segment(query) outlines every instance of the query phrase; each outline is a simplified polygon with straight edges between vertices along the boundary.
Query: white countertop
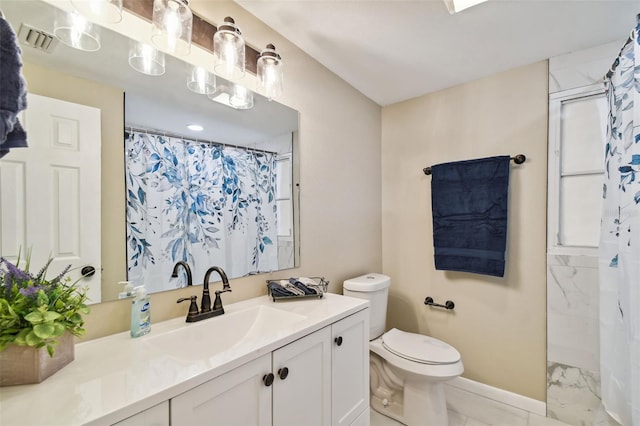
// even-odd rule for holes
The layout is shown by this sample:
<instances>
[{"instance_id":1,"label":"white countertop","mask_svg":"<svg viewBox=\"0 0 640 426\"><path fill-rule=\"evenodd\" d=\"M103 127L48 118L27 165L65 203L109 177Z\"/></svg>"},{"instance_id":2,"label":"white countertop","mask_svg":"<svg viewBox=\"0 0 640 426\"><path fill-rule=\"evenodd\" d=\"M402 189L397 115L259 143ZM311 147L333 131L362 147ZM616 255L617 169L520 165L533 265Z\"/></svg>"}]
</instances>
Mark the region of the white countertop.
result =
<instances>
[{"instance_id":1,"label":"white countertop","mask_svg":"<svg viewBox=\"0 0 640 426\"><path fill-rule=\"evenodd\" d=\"M225 306L225 315L189 324L182 317L159 323L152 323L151 334L137 338L131 338L128 331L75 345L75 360L40 384L4 387L0 387L0 426L112 424L169 399L222 374L367 307L369 301L333 294L325 294L322 299L305 299L273 303L267 295ZM153 346L154 338L170 333L178 337L180 330L208 323L202 341L216 342L216 320L261 305L306 317L286 326L286 330L277 330L243 342L210 356L202 356L196 352L187 358L164 353Z\"/></svg>"}]
</instances>

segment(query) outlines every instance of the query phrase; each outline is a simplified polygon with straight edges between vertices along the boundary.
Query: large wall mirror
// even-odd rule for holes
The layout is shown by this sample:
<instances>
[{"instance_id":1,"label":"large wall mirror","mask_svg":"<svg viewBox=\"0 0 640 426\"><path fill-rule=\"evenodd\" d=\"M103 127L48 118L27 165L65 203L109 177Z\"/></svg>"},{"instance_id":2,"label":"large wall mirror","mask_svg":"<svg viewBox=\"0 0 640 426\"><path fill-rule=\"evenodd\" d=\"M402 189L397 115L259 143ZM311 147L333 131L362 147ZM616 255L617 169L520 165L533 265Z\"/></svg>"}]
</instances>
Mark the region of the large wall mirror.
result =
<instances>
[{"instance_id":1,"label":"large wall mirror","mask_svg":"<svg viewBox=\"0 0 640 426\"><path fill-rule=\"evenodd\" d=\"M2 12L20 38L20 45L29 94L29 105L22 117L29 136L29 148L15 149L0 160L0 185L2 201L0 208L0 255L10 259L26 246L40 256L54 256L62 265L95 266L96 275L88 279L92 302L116 300L122 291L116 283L127 278L135 285L144 284L150 292L169 290L187 285L183 268L177 278L170 278L176 261L185 260L191 267L194 285L201 284L205 271L211 266L220 266L233 278L292 268L299 264L296 246L298 216L294 190L297 179L297 150L298 112L253 92L253 107L239 110L187 89L187 79L192 65L165 54L165 72L159 76L144 75L129 66L129 52L135 42L120 34L100 27L100 50L92 52L79 51L53 39L52 45L40 41L52 32L58 9L49 3L35 0L2 0ZM63 150L62 158L72 158L76 147L89 146L91 152L73 164L59 163L55 153L34 154L41 149L51 149L51 134ZM100 106L77 105L61 100L73 90L83 91ZM106 191L115 196L120 206L104 205ZM83 258L90 248L100 248L97 261ZM28 170L35 168L42 170L50 168L55 171L30 178ZM87 209L93 217L87 225L77 225ZM117 149L117 158L105 158L105 151ZM83 173L100 170L97 177L87 178ZM232 85L218 77L218 87ZM194 123L204 128L198 131L187 128ZM35 113L49 114L45 121ZM36 157L45 163L31 165ZM108 229L112 219L119 225ZM45 186L51 190L45 194L40 192ZM39 133L46 142L38 143Z\"/></svg>"}]
</instances>

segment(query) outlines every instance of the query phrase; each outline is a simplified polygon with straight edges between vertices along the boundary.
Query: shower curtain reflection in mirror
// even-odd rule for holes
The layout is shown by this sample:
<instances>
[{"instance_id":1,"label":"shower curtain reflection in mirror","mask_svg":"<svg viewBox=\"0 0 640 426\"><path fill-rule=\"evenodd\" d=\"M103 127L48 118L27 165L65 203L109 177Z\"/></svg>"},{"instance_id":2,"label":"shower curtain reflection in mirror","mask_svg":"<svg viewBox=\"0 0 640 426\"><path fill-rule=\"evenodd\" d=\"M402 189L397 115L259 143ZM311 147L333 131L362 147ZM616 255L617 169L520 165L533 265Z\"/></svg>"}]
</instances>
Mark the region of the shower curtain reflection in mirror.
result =
<instances>
[{"instance_id":1,"label":"shower curtain reflection in mirror","mask_svg":"<svg viewBox=\"0 0 640 426\"><path fill-rule=\"evenodd\" d=\"M230 278L278 269L277 230L278 213L276 205L276 154L137 131L128 131L125 135L127 247L128 278L135 285L144 285L150 293L183 286L178 280L170 278L174 263L181 260L190 264L194 272L194 284L199 284L207 268L214 265L223 267Z\"/></svg>"}]
</instances>

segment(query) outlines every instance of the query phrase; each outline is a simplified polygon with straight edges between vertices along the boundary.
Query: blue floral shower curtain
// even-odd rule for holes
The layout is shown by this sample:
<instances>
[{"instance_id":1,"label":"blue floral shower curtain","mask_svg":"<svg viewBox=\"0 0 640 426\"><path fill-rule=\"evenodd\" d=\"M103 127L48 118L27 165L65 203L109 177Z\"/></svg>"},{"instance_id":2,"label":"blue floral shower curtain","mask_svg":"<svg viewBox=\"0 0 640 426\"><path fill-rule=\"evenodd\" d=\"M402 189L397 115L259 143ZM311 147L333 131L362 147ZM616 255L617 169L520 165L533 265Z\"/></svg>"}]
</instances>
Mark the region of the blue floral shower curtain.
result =
<instances>
[{"instance_id":1,"label":"blue floral shower curtain","mask_svg":"<svg viewBox=\"0 0 640 426\"><path fill-rule=\"evenodd\" d=\"M630 40L623 48L606 82L609 112L605 151L605 181L603 187L603 212L601 225L600 258L599 264L600 284L601 396L608 413L624 426L640 426L640 39L640 14L637 25L632 32Z\"/></svg>"},{"instance_id":2,"label":"blue floral shower curtain","mask_svg":"<svg viewBox=\"0 0 640 426\"><path fill-rule=\"evenodd\" d=\"M128 279L136 285L144 285L151 292L166 289L174 263L182 259L191 265L195 284L200 284L206 270L211 266L222 266L230 278L277 269L277 216L275 194L275 170L276 158L275 154L151 134L143 132L131 131L126 134L126 198ZM182 286L175 279L173 286Z\"/></svg>"}]
</instances>

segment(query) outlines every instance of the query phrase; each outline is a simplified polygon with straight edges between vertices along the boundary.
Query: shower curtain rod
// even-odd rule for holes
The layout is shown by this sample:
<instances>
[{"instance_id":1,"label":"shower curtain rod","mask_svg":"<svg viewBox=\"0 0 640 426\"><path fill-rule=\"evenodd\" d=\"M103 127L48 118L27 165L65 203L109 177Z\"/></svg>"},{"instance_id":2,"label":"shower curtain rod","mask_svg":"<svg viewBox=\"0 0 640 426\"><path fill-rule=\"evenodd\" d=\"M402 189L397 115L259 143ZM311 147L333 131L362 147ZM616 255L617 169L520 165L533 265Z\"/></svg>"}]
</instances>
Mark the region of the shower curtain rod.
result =
<instances>
[{"instance_id":1,"label":"shower curtain rod","mask_svg":"<svg viewBox=\"0 0 640 426\"><path fill-rule=\"evenodd\" d=\"M510 157L510 160L514 161L515 164L521 164L525 162L527 157L523 154L519 154L513 157ZM431 175L432 171L431 172L431 167L427 167L423 168L424 175Z\"/></svg>"},{"instance_id":2,"label":"shower curtain rod","mask_svg":"<svg viewBox=\"0 0 640 426\"><path fill-rule=\"evenodd\" d=\"M635 29L633 29L631 34L627 40L623 45L618 55L612 64L610 68L610 69L605 76L606 79L610 79L613 74L619 63L619 59L620 55L624 49L628 44L632 42L633 38L632 36ZM640 21L640 15L639 13L636 17L636 28Z\"/></svg>"},{"instance_id":3,"label":"shower curtain rod","mask_svg":"<svg viewBox=\"0 0 640 426\"><path fill-rule=\"evenodd\" d=\"M192 141L198 143L204 143L214 145L219 145L225 147L230 147L244 150L277 155L278 153L274 151L270 151L256 148L225 143L206 140L207 139L202 139L194 138L155 129L146 129L138 128L131 126L125 126L125 131L144 133L153 135L177 138Z\"/></svg>"}]
</instances>

